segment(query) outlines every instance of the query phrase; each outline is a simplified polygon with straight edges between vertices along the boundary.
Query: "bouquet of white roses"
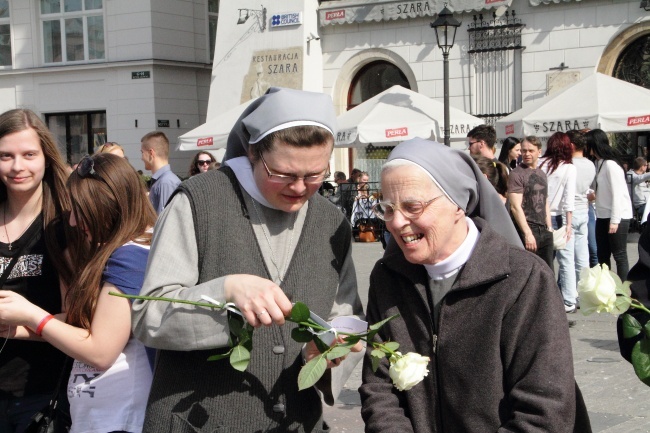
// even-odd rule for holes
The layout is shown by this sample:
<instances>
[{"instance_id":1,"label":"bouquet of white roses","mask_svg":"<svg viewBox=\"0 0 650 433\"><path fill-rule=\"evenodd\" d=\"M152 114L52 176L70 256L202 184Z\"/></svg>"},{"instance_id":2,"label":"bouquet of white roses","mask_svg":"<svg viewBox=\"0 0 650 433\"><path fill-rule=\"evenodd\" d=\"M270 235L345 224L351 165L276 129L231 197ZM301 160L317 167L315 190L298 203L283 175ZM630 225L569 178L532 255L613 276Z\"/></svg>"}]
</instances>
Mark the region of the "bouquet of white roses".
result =
<instances>
[{"instance_id":1,"label":"bouquet of white roses","mask_svg":"<svg viewBox=\"0 0 650 433\"><path fill-rule=\"evenodd\" d=\"M578 284L581 311L584 315L605 312L617 315L622 314L632 308L645 311L650 314L650 310L635 299L631 298L630 281L623 281L603 263L590 269L586 268L582 270ZM650 387L650 320L643 325L629 313L622 316L623 332L624 338L640 337L632 349L631 359L636 375L641 381Z\"/></svg>"},{"instance_id":2,"label":"bouquet of white roses","mask_svg":"<svg viewBox=\"0 0 650 433\"><path fill-rule=\"evenodd\" d=\"M404 355L398 351L399 343L391 341L381 343L373 340L381 326L399 316L395 315L368 327L365 332L355 333L348 333L334 330L316 319L304 303L295 302L290 315L286 320L298 324L291 334L294 341L301 343L314 342L320 353L303 366L298 377L298 386L301 391L312 386L323 376L327 368L327 361L343 357L349 354L352 347L360 341L364 341L372 347L372 367L375 372L383 358L387 357L390 365L389 374L395 386L401 391L409 390L423 380L428 373L427 366L430 358L414 353L408 353ZM237 307L232 303L221 303L206 296L201 297L208 302L199 302L160 297L128 295L112 292L111 295L133 299L181 303L221 310L229 310L228 321L230 335L229 344L230 348L227 352L209 357L207 361L215 361L228 358L232 367L240 371L245 371L249 363L254 328L246 321ZM328 345L321 338L322 334L333 332L345 338L344 342Z\"/></svg>"}]
</instances>

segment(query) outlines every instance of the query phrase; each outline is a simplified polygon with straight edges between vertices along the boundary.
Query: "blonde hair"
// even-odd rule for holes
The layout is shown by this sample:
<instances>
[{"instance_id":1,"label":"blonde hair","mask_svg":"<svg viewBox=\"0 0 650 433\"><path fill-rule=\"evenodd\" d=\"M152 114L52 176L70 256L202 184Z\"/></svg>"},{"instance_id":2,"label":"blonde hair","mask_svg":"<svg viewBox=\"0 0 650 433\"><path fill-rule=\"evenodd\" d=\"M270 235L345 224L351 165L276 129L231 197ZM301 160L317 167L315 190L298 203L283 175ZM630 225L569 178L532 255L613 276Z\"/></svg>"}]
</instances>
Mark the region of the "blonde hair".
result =
<instances>
[{"instance_id":1,"label":"blonde hair","mask_svg":"<svg viewBox=\"0 0 650 433\"><path fill-rule=\"evenodd\" d=\"M95 153L95 154L106 153L113 153L117 149L121 150L123 155L125 155L125 152L122 146L115 142L107 142L99 147Z\"/></svg>"}]
</instances>

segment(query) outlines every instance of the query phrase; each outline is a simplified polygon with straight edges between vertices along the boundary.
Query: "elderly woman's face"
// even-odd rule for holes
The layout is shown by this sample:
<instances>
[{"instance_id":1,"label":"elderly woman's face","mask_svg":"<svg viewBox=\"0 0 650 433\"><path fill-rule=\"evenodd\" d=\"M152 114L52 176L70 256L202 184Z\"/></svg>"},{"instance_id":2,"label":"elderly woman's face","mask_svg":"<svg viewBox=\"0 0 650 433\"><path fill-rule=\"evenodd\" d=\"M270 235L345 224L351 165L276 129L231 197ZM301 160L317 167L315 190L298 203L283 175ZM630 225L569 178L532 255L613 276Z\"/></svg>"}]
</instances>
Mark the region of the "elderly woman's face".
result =
<instances>
[{"instance_id":1,"label":"elderly woman's face","mask_svg":"<svg viewBox=\"0 0 650 433\"><path fill-rule=\"evenodd\" d=\"M332 143L307 147L298 147L275 141L272 151L262 154L263 159L253 163L254 179L260 191L269 203L277 208L286 212L297 212L319 188L322 183L305 183L302 178L288 183L277 183L269 174L276 175L295 176L299 177L321 175L327 171L332 148Z\"/></svg>"},{"instance_id":2,"label":"elderly woman's face","mask_svg":"<svg viewBox=\"0 0 650 433\"><path fill-rule=\"evenodd\" d=\"M416 218L408 218L398 209L394 214L394 218L386 223L387 228L398 244L409 262L416 264L435 264L447 258L461 245L467 234L467 225L464 219L464 212L456 206L445 196L426 206L422 214ZM381 182L384 200L396 204L399 208L402 201L415 200L425 203L443 194L428 176L422 170L409 166L400 166L383 171Z\"/></svg>"}]
</instances>

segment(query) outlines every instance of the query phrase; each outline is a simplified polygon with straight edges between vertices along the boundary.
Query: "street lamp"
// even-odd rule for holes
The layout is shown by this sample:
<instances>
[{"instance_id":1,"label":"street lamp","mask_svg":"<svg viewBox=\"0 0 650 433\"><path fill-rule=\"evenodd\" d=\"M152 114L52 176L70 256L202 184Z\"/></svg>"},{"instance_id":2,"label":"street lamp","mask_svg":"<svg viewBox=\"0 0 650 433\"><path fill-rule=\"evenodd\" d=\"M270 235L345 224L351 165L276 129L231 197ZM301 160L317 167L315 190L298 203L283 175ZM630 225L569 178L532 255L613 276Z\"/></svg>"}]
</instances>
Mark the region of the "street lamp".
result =
<instances>
[{"instance_id":1,"label":"street lamp","mask_svg":"<svg viewBox=\"0 0 650 433\"><path fill-rule=\"evenodd\" d=\"M442 51L443 55L444 73L443 77L444 83L444 144L450 147L450 127L449 104L449 61L448 59L449 53L454 44L456 32L461 23L453 17L451 11L447 8L445 3L443 10L439 13L437 19L429 25L435 30L436 38L438 45Z\"/></svg>"}]
</instances>

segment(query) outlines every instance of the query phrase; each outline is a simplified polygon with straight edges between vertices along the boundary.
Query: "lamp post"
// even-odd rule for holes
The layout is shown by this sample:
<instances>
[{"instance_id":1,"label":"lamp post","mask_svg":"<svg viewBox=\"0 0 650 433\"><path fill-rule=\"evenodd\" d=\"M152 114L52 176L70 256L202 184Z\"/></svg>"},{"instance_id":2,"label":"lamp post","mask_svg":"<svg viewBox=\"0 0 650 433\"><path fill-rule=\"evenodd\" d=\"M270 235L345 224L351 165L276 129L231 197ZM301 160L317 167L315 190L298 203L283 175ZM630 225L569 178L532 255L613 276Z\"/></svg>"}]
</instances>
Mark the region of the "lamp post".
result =
<instances>
[{"instance_id":1,"label":"lamp post","mask_svg":"<svg viewBox=\"0 0 650 433\"><path fill-rule=\"evenodd\" d=\"M438 15L437 19L429 25L435 30L436 39L439 47L442 51L443 55L444 75L443 73L444 89L444 144L450 147L450 131L449 98L449 61L448 59L449 53L454 44L455 37L457 28L461 25L460 21L456 20L451 12L446 5Z\"/></svg>"}]
</instances>

